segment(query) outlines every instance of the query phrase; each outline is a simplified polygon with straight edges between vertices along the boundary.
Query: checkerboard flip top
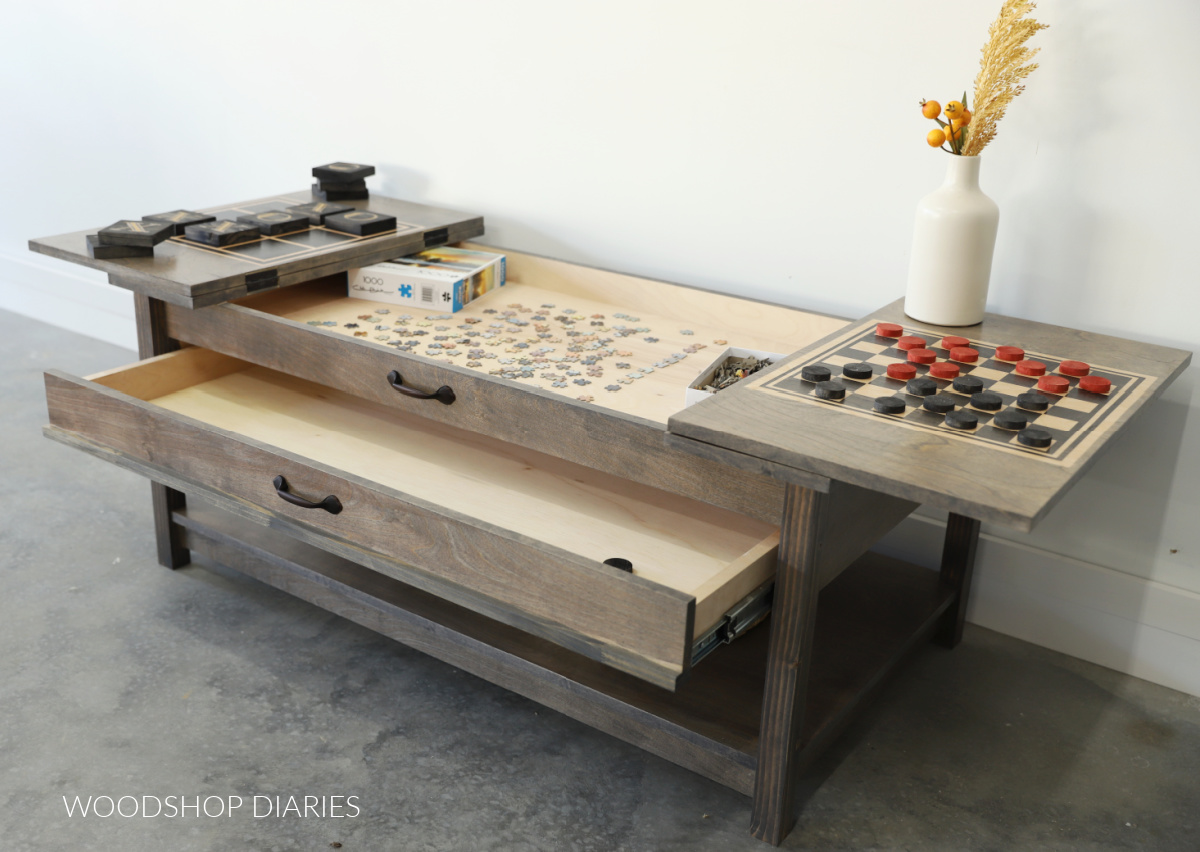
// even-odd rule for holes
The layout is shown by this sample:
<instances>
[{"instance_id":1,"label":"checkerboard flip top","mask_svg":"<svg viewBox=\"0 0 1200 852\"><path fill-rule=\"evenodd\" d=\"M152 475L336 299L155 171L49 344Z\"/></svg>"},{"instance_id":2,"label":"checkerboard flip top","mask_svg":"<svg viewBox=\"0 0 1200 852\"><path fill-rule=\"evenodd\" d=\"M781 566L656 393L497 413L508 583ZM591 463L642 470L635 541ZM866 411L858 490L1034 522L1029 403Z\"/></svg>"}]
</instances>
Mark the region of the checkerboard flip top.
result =
<instances>
[{"instance_id":1,"label":"checkerboard flip top","mask_svg":"<svg viewBox=\"0 0 1200 852\"><path fill-rule=\"evenodd\" d=\"M880 324L873 320L856 325L820 349L754 383L755 390L806 402L848 415L892 422L900 429L918 430L1008 453L1030 454L1050 462L1067 464L1097 437L1113 428L1120 414L1149 388L1150 377L1094 364L1084 365L1061 356L1025 351L1021 361L1044 363L1046 379L1018 373L1017 362L997 356L1013 357L1006 348L1021 341L998 343L959 339L951 346L945 345L943 335L892 325L887 336L877 333ZM1104 394L1081 389L1080 367L1091 377L1084 385L1109 388ZM888 376L889 365L906 364L908 368L894 370L915 377L918 381ZM913 347L924 349L921 359L929 363L916 363L908 356ZM952 348L966 346L962 361L952 355ZM963 381L937 377L954 373ZM817 382L824 372L827 367L830 379ZM935 412L926 404L936 396ZM1051 392L1046 386L1058 387L1064 392ZM925 341L922 348L911 337Z\"/></svg>"}]
</instances>

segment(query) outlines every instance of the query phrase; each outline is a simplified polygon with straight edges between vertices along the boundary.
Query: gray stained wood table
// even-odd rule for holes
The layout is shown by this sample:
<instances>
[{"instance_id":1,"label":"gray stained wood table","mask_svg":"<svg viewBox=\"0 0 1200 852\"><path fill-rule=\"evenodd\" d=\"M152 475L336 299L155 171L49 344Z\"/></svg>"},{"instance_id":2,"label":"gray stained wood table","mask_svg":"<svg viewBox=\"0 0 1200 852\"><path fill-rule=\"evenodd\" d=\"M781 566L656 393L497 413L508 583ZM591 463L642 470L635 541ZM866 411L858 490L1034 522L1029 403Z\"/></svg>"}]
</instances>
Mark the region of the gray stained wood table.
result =
<instances>
[{"instance_id":1,"label":"gray stained wood table","mask_svg":"<svg viewBox=\"0 0 1200 852\"><path fill-rule=\"evenodd\" d=\"M753 834L778 845L794 824L797 775L841 732L906 655L930 637L951 648L960 640L981 520L1029 530L1133 416L1152 402L1189 361L1189 353L995 316L974 329L936 329L905 321L897 303L858 323L509 251L510 298L575 307L580 327L605 326L607 314L661 329L689 325L677 343L627 336L618 358L651 361L705 335L783 352L813 340L775 367L682 411L682 370L654 369L602 402L497 377L479 366L388 347L353 323L388 311L346 298L346 269L482 233L482 218L374 196L355 205L397 216L396 231L355 239L316 228L221 252L169 239L151 257L97 262L87 254L86 231L31 241L32 250L103 269L114 284L135 291L140 363L86 379L48 372L49 437L151 478L159 561L177 569L197 555L234 568L751 796ZM970 434L948 431L910 395L903 418L875 415L869 403L904 389L882 377L852 382L843 402L820 401L799 374L805 365L869 362L877 375L897 353L871 332L877 319L898 322L931 340L955 333L980 344L1020 344L1035 357L1085 360L1114 382L1109 396L1085 399L1075 387L1038 418L1054 436L1050 448L1017 447L986 423ZM869 548L922 502L950 510L940 574L871 552ZM961 366L1013 394L1033 383L991 363ZM600 561L613 538L648 554L631 574ZM286 207L312 198L303 192L214 208L217 215ZM582 542L537 521L553 505ZM345 448L361 438L371 447L364 461ZM266 429L276 409L285 414L278 434ZM452 405L430 392L452 386Z\"/></svg>"},{"instance_id":2,"label":"gray stained wood table","mask_svg":"<svg viewBox=\"0 0 1200 852\"><path fill-rule=\"evenodd\" d=\"M951 648L960 642L981 520L1027 532L1046 514L1128 422L1162 393L1190 362L1190 352L992 314L970 328L942 328L913 321L903 314L902 299L799 351L776 366L670 418L668 445L744 470L765 473L787 484L773 605L754 794L753 833L761 839L778 845L795 822L793 787L821 744L805 731L819 597L845 561L828 559L827 550L842 547L847 536L872 535L880 528L861 516L850 526L832 524L833 510L846 486L865 489L878 501L909 501L950 510L940 570L945 609L916 632L933 631L937 642ZM907 381L888 379L885 367L905 357L893 339L874 333L880 322L903 326L903 335L922 338L941 363L956 364L949 349L938 342L949 336L966 337L978 359L956 363L961 376L974 375L1009 408L1029 417L1031 427L1043 422L1054 439L1049 447L1026 447L1015 432L991 426L994 411L977 411L979 423L971 430L952 429L909 391ZM1017 374L1014 364L993 358L997 347L1012 345L1025 350L1024 360L1038 362L1053 376L1064 360L1087 363L1092 375L1112 377L1107 394L1081 391L1078 377L1067 376L1067 394L1043 393L1027 413L1016 401L1021 393L1038 393L1038 377ZM803 379L804 367L826 366L837 383L846 364L871 366L869 383L842 377L842 399L821 398L816 382ZM944 379L938 389L962 410L972 411L971 398ZM902 417L878 412L870 402L886 396L906 401ZM861 512L874 515L875 508L860 501Z\"/></svg>"}]
</instances>

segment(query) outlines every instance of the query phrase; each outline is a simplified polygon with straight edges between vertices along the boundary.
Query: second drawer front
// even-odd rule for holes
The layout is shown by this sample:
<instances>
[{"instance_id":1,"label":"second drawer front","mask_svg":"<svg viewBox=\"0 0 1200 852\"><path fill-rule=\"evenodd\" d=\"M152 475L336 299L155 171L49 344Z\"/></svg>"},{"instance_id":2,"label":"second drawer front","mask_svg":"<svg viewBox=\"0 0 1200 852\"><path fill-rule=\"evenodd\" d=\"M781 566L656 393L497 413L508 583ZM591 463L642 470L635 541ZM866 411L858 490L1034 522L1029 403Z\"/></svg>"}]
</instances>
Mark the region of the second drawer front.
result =
<instances>
[{"instance_id":1,"label":"second drawer front","mask_svg":"<svg viewBox=\"0 0 1200 852\"><path fill-rule=\"evenodd\" d=\"M423 502L387 487L160 408L104 386L57 372L46 375L50 435L186 491L200 491L225 506L251 518L264 512L320 533L309 540L321 546L323 537L342 543L341 550L365 550L388 557L370 564L416 586L547 638L648 680L673 688L689 657L695 602L690 596L519 535ZM315 503L334 495L342 507L339 513L293 505L279 496L274 482L282 475L291 491Z\"/></svg>"}]
</instances>

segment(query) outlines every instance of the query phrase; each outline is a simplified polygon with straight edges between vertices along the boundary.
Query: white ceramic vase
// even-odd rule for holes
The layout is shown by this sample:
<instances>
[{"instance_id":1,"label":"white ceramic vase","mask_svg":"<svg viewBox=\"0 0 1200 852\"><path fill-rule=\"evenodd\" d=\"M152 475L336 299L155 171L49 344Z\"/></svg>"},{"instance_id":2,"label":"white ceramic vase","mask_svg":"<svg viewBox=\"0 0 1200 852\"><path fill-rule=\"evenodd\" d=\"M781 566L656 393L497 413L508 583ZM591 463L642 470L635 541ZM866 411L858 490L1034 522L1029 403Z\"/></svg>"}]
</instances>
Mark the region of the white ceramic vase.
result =
<instances>
[{"instance_id":1,"label":"white ceramic vase","mask_svg":"<svg viewBox=\"0 0 1200 852\"><path fill-rule=\"evenodd\" d=\"M921 200L917 208L904 311L912 319L935 325L966 326L978 324L983 319L999 217L998 206L979 189L980 157L950 155L945 183Z\"/></svg>"}]
</instances>

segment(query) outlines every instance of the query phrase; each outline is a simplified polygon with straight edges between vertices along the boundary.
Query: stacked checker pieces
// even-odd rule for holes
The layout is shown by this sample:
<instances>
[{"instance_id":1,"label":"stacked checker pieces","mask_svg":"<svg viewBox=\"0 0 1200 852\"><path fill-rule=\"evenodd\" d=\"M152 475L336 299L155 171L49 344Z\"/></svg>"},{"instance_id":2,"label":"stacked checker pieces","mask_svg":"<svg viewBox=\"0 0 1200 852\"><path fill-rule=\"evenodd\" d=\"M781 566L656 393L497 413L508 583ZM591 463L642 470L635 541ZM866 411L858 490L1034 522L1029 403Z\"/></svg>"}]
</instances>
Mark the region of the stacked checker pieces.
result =
<instances>
[{"instance_id":1,"label":"stacked checker pieces","mask_svg":"<svg viewBox=\"0 0 1200 852\"><path fill-rule=\"evenodd\" d=\"M981 434L1033 451L1046 452L1055 444L1060 428L1045 428L1037 422L1063 424L1068 431L1086 419L1086 413L1103 401L1113 388L1110 379L1092 375L1088 363L1063 359L1054 368L1044 362L1025 358L1025 352L1017 346L997 346L985 356L965 338L950 335L935 341L915 335L906 335L902 326L892 323L877 323L875 339L887 342L875 359L886 363L886 387L897 391L891 395L876 395L881 386L873 383L879 364L856 362L843 364L836 380L834 366L818 363L802 367L801 380L813 384L812 396L829 402L843 403L856 392L872 385L871 410L879 415L914 421L919 425L942 426L960 433ZM1074 388L1083 403L1064 401Z\"/></svg>"}]
</instances>

